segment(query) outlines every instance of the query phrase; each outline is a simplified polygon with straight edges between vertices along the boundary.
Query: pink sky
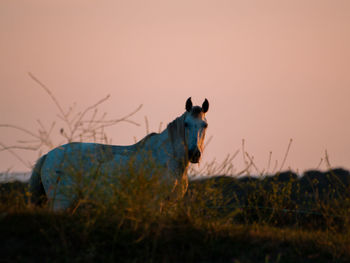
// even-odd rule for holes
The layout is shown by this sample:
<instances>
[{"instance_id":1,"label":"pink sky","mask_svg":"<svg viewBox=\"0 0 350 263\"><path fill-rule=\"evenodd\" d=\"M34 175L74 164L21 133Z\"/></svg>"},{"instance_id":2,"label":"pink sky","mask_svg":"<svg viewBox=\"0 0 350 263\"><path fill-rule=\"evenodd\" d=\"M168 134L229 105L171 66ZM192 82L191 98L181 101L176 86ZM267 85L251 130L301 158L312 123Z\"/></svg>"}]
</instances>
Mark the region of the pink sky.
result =
<instances>
[{"instance_id":1,"label":"pink sky","mask_svg":"<svg viewBox=\"0 0 350 263\"><path fill-rule=\"evenodd\" d=\"M144 116L148 117L151 131L157 131L160 122L166 123L183 113L186 99L191 96L195 104L201 104L205 97L209 99L210 107L207 117L209 123L208 134L214 136L206 151L204 161L214 159L223 160L226 154L240 150L242 138L246 140L246 150L253 156L259 169L266 168L270 151L274 152L271 159L282 160L290 138L294 140L285 167L300 171L315 168L327 149L332 165L350 168L350 1L300 0L280 1L202 1L181 0L173 1L62 0L58 1L34 0L28 1L2 0L0 4L0 123L17 124L32 130L37 128L37 119L48 125L56 118L57 111L47 95L28 77L27 72L31 72L47 85L62 103L65 108L76 102L82 109L108 94L112 97L101 107L112 118L121 116L133 110L140 104L145 104L133 119L143 124L140 128L125 123L114 127L107 132L115 144L132 144L135 136L140 140L145 134ZM28 170L9 153L0 151L0 170ZM0 142L10 145L21 139L21 134L5 128L0 128ZM18 151L24 158L34 163L38 153ZM240 154L233 163L239 168L242 164L242 158Z\"/></svg>"}]
</instances>

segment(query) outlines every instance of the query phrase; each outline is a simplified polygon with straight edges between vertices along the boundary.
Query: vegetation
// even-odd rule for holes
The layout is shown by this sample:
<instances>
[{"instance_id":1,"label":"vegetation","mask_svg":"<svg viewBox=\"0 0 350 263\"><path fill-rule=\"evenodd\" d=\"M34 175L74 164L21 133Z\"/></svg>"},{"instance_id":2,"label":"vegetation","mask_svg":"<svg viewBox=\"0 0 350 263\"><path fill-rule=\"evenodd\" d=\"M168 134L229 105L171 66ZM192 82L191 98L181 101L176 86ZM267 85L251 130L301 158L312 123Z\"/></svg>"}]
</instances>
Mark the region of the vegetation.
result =
<instances>
[{"instance_id":1,"label":"vegetation","mask_svg":"<svg viewBox=\"0 0 350 263\"><path fill-rule=\"evenodd\" d=\"M244 177L240 179L224 176L192 181L184 198L174 200L157 198L157 194L163 189L157 180L149 180L142 176L129 180L121 189L114 191L119 197L112 195L110 199L87 201L76 209L57 213L52 212L49 206L35 207L30 202L26 184L17 182L1 185L0 226L2 241L0 248L3 261L35 262L39 259L49 262L101 262L278 262L350 262L350 175L348 171L337 169L322 173L314 171L305 173L303 177L287 172L264 178Z\"/></svg>"},{"instance_id":2,"label":"vegetation","mask_svg":"<svg viewBox=\"0 0 350 263\"><path fill-rule=\"evenodd\" d=\"M112 183L102 174L97 175L101 184L85 183L83 189L76 189L81 193L79 201L69 211L53 212L49 202L37 207L31 203L31 196L26 183L15 182L0 184L0 225L1 241L0 248L1 262L210 262L350 262L350 173L342 169L330 169L326 172L309 171L300 176L290 171L284 172L275 171L270 175L256 167L251 156L245 152L243 140L242 149L247 168L237 174L247 175L242 177L227 176L232 170L232 161L237 153L227 159L219 166L209 164L203 167L199 174L206 174L210 177L190 181L188 189L185 194L182 187L170 189L162 184L161 173L149 179L147 170L136 174L131 164L129 171L119 177L117 183ZM60 129L60 134L68 140L77 138L107 141L103 128L118 121L105 121L103 116L96 121L98 103L77 114L74 118L70 119L71 111L63 111L58 102L43 84L33 77L49 94L58 107L65 125L65 129ZM30 133L36 140L35 149L40 150L43 145L49 148L51 129L46 132L42 128L38 134ZM82 121L91 109L93 114L88 122ZM21 147L16 146L6 147L2 144L3 148L12 151ZM134 113L118 120L133 122L128 119ZM261 176L250 176L252 168ZM27 130L17 126L10 126L15 129L22 129L27 135ZM199 171L191 170L191 175L198 175ZM280 165L282 171L286 155Z\"/></svg>"}]
</instances>

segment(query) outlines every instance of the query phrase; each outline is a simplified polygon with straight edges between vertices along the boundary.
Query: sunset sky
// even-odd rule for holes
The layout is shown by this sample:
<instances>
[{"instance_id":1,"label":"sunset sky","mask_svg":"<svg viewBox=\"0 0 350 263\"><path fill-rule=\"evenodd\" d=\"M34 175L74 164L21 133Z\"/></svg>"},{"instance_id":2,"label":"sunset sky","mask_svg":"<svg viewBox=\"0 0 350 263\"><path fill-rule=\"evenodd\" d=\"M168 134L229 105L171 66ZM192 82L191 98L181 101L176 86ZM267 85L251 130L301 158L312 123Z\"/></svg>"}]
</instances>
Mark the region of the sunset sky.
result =
<instances>
[{"instance_id":1,"label":"sunset sky","mask_svg":"<svg viewBox=\"0 0 350 263\"><path fill-rule=\"evenodd\" d=\"M266 168L270 150L273 158L281 163L290 139L293 141L285 166L297 171L316 168L327 149L332 166L350 169L350 1L346 0L264 0L216 1L196 0L145 0L58 0L54 1L40 0L23 1L17 0L1 0L0 5L0 124L14 124L36 131L38 118L47 126L56 118L58 111L46 93L28 75L29 71L48 86L66 109L76 101L78 108L83 109L109 94L111 98L101 106L101 111L107 111L109 118L118 118L132 111L140 104L145 105L132 119L142 124L139 128L126 122L107 130L114 144L126 145L134 142L134 136L140 140L146 133L144 117L148 118L150 131L158 131L160 121L166 124L184 112L186 98L191 96L194 104L201 104L206 97L211 105L207 117L209 125L207 135L213 137L205 152L204 162L216 158L219 162L228 154L240 149L244 138L247 152L252 155L259 169ZM3 151L0 155L0 171L10 168L14 171L29 170L10 154ZM0 128L0 142L7 145L16 144L16 140L23 139L23 135L8 128ZM35 152L17 151L24 159L34 163L38 156ZM243 163L241 154L233 161L239 169ZM319 169L327 169L323 163Z\"/></svg>"}]
</instances>

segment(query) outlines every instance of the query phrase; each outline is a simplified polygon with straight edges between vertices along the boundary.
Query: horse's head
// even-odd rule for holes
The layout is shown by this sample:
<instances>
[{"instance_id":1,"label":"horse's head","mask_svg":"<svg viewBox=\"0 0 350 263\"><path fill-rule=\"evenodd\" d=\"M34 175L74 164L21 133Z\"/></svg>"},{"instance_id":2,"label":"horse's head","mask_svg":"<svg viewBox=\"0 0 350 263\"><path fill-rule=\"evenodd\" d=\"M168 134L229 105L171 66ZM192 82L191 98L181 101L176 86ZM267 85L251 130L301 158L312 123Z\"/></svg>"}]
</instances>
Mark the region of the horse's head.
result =
<instances>
[{"instance_id":1,"label":"horse's head","mask_svg":"<svg viewBox=\"0 0 350 263\"><path fill-rule=\"evenodd\" d=\"M202 107L198 106L193 106L192 104L191 97L186 100L186 112L184 116L184 121L185 141L187 145L188 153L188 158L190 162L194 163L198 163L201 157L203 149L204 140L206 129L208 125L205 115L209 108L209 103L207 99L203 102Z\"/></svg>"}]
</instances>

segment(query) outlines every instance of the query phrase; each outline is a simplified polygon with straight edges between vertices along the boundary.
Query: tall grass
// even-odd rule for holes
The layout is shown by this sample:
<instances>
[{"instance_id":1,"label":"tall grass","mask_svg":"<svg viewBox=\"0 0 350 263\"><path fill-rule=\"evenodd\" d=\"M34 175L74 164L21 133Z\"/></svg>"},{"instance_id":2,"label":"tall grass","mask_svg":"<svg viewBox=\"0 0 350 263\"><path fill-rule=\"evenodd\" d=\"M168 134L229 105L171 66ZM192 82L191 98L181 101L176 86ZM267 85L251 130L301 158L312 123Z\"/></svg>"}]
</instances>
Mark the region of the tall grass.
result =
<instances>
[{"instance_id":1,"label":"tall grass","mask_svg":"<svg viewBox=\"0 0 350 263\"><path fill-rule=\"evenodd\" d=\"M0 218L0 230L2 234L2 255L6 260L16 256L19 261L35 261L38 254L47 261L60 261L78 262L82 261L127 262L204 262L296 262L346 262L350 259L349 220L350 205L349 198L349 181L345 189L338 169L324 174L331 192L319 185L325 177L318 177L319 183L309 173L299 178L288 172L271 177L261 178L246 178L219 177L190 182L188 192L182 197L169 198L171 191L182 191L165 188L157 176L150 178L147 173L131 173L121 177L117 184L110 185L108 180L97 187L91 186L71 210L58 212L52 212L49 205L38 207L31 205L24 188L10 189L5 194L3 186L1 193Z\"/></svg>"},{"instance_id":2,"label":"tall grass","mask_svg":"<svg viewBox=\"0 0 350 263\"><path fill-rule=\"evenodd\" d=\"M134 167L132 161L126 170L114 175L103 171L91 172L91 177L85 177L77 171L73 172L75 182L66 194L76 196L76 201L70 209L58 212L52 212L52 203L48 202L40 206L33 205L27 185L19 182L0 185L0 225L1 241L0 248L1 262L34 262L38 261L51 262L295 262L350 262L350 175L346 170L332 169L325 173L314 171L306 172L302 177L290 171L282 172L290 146L290 142L280 165L276 164L271 169L271 153L268 168L259 169L254 162L254 158L246 152L243 140L241 151L246 168L241 171L235 171L234 164L238 151L219 164L215 162L204 164L198 171L192 167L189 172L192 178L188 186L185 180L169 186L162 179L163 171L149 160L141 167ZM101 127L101 122L90 121L88 127L75 126L63 129L61 135L69 141L84 137L79 135L78 130L94 141L97 137L89 130ZM64 111L58 102L41 82L31 75L52 97L68 127L77 119L80 124L89 111L93 109L92 120L96 119L98 102L68 121L71 111ZM43 144L49 141L50 130L39 136L33 135L39 142L44 138ZM198 174L206 174L205 178L196 178ZM118 122L105 121L105 125ZM325 160L330 165L326 153ZM254 173L261 176L249 176ZM235 177L227 174L241 175Z\"/></svg>"},{"instance_id":3,"label":"tall grass","mask_svg":"<svg viewBox=\"0 0 350 263\"><path fill-rule=\"evenodd\" d=\"M14 184L1 187L0 228L3 237L2 254L6 260L14 257L21 261L35 261L38 254L47 261L60 261L78 262L82 261L127 262L228 262L348 262L350 258L350 224L349 220L350 204L350 175L348 171L337 169L324 173L310 171L299 177L291 172L285 172L266 177L243 177L239 179L234 177L223 176L191 181L185 195L182 186L178 188L163 184L161 179L162 173L149 177L148 168L137 172L131 165L126 173L119 174L116 182L111 182L109 174L98 174L98 185L89 181L74 188L74 194L81 194L72 209L53 213L49 203L41 207L32 206L25 185ZM16 240L17 244L8 245L6 240Z\"/></svg>"}]
</instances>

